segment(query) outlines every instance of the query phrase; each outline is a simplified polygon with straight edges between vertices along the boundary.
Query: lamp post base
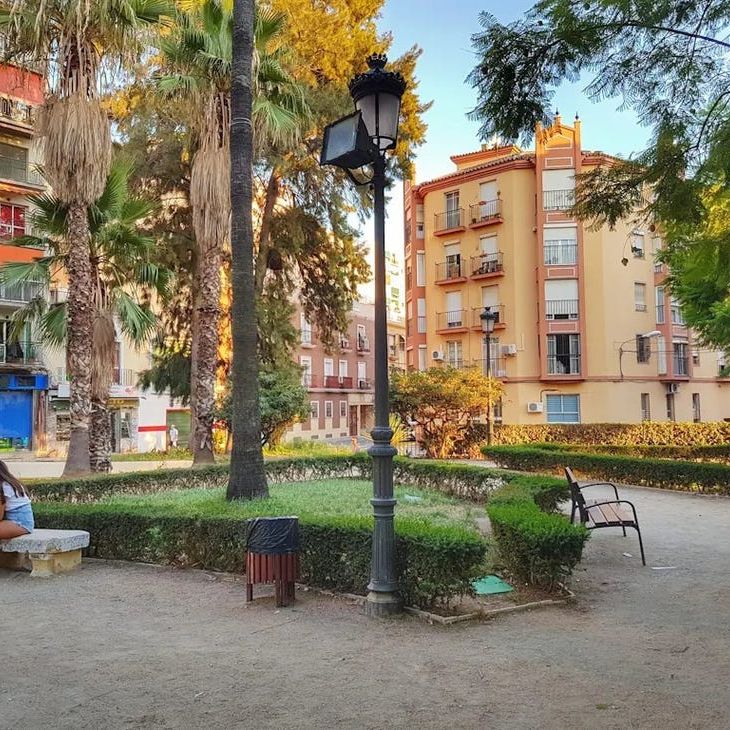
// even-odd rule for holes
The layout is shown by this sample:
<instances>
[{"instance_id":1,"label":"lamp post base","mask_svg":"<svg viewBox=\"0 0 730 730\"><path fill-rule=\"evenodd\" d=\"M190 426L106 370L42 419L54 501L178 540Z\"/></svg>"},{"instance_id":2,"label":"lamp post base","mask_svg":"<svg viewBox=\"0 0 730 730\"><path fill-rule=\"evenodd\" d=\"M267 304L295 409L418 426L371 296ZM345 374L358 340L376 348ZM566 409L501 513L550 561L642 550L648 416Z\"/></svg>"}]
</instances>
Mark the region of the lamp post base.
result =
<instances>
[{"instance_id":1,"label":"lamp post base","mask_svg":"<svg viewBox=\"0 0 730 730\"><path fill-rule=\"evenodd\" d=\"M385 617L395 615L402 612L402 601L398 593L385 593L370 591L365 602L365 612L368 617Z\"/></svg>"}]
</instances>

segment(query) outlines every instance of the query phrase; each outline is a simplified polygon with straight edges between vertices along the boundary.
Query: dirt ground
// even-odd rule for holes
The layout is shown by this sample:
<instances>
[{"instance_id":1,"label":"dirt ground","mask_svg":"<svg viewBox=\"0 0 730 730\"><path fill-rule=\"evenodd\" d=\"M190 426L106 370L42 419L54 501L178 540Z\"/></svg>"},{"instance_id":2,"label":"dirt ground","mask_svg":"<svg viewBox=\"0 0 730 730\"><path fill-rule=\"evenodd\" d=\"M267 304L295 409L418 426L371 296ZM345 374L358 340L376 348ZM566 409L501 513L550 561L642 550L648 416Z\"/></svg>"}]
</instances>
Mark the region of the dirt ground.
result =
<instances>
[{"instance_id":1,"label":"dirt ground","mask_svg":"<svg viewBox=\"0 0 730 730\"><path fill-rule=\"evenodd\" d=\"M730 708L730 620L730 500L627 489L623 493L635 502L644 526L649 567L641 568L635 535L622 538L618 529L596 532L572 585L578 596L575 605L507 615L486 623L438 627L411 618L370 621L349 603L304 592L294 606L277 611L266 599L245 607L243 585L223 575L90 560L76 574L45 580L0 571L0 728L44 728L410 728L728 728Z\"/></svg>"}]
</instances>

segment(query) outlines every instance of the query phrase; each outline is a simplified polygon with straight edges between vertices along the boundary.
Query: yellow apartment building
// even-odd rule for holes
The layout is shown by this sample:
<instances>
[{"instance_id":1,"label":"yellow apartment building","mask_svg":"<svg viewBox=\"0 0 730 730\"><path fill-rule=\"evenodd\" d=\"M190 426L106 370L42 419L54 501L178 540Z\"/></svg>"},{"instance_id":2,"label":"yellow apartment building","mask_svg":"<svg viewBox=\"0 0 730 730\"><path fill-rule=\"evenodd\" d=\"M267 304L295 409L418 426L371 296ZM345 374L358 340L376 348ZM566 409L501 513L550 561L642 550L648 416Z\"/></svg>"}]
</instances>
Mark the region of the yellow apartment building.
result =
<instances>
[{"instance_id":1,"label":"yellow apartment building","mask_svg":"<svg viewBox=\"0 0 730 730\"><path fill-rule=\"evenodd\" d=\"M575 175L610 161L609 155L581 150L581 121L568 125L557 115L550 127L537 127L534 153L512 145L491 147L451 157L455 171L421 184L406 183L404 193L406 289L406 367L486 367L489 356L491 373L505 383L505 395L494 416L506 423L637 422L643 420L711 421L730 418L730 381L722 354L700 346L683 322L681 311L672 301L664 283L667 272L654 258L663 241L653 226L638 229L632 222L593 230L566 214L574 201ZM485 306L499 315L487 355L479 316Z\"/></svg>"}]
</instances>

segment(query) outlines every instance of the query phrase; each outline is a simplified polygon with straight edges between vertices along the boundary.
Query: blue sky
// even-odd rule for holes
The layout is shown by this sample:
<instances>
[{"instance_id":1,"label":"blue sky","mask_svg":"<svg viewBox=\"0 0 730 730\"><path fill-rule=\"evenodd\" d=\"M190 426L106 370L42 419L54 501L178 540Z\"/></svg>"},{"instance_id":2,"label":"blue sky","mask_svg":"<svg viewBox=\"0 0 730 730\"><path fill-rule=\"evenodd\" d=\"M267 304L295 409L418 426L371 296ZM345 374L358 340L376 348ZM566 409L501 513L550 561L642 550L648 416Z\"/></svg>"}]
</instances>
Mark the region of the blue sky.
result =
<instances>
[{"instance_id":1,"label":"blue sky","mask_svg":"<svg viewBox=\"0 0 730 730\"><path fill-rule=\"evenodd\" d=\"M387 0L378 27L393 34L393 44L390 54L393 58L415 44L424 49L417 68L420 98L434 103L425 118L428 125L426 142L416 153L416 180L422 181L451 171L450 155L479 149L480 141L477 137L478 125L466 119L466 114L475 104L475 92L464 80L476 61L471 46L470 36L479 30L478 13L484 9L504 22L517 19L534 3L523 0L497 1L493 0L457 0L444 4L441 0ZM572 119L577 111L582 119L582 139L584 149L597 149L612 154L628 155L643 148L650 131L639 126L633 111L617 111L622 100L616 99L595 103L589 100L582 91L584 84L566 85L559 89L555 97L555 104L565 119ZM402 252L402 189L399 183L393 190L388 212L387 240L389 249ZM366 240L372 241L371 225L362 229Z\"/></svg>"}]
</instances>

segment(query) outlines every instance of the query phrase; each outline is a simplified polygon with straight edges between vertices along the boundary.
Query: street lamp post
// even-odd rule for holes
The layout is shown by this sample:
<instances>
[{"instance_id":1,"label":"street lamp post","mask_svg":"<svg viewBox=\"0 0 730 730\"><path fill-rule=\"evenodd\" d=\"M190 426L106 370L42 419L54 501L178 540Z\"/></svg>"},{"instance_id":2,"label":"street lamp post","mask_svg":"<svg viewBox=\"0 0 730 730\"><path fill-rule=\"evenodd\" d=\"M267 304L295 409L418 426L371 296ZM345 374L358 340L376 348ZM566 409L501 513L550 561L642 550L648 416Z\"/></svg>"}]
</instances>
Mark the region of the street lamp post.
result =
<instances>
[{"instance_id":1,"label":"street lamp post","mask_svg":"<svg viewBox=\"0 0 730 730\"><path fill-rule=\"evenodd\" d=\"M485 307L483 311L480 315L481 324L484 335L484 342L486 350L486 375L491 380L491 337L498 317L498 313L492 312L490 307ZM492 401L491 393L491 381L488 393L487 416L487 427L488 425L487 440L488 444L492 444L493 436Z\"/></svg>"},{"instance_id":2,"label":"street lamp post","mask_svg":"<svg viewBox=\"0 0 730 730\"><path fill-rule=\"evenodd\" d=\"M375 54L366 59L370 70L351 79L349 87L357 112L330 124L325 131L320 164L343 168L354 183L372 185L374 200L375 356L375 424L371 434L374 445L368 450L373 460L373 497L371 501L374 514L371 573L366 604L366 612L372 616L383 616L400 612L402 608L396 565L394 520L393 459L397 452L391 443L393 433L389 424L387 325L385 286L385 214L386 152L394 148L397 140L401 98L407 85L401 75L383 70L388 59L383 55ZM371 168L370 177L356 177L354 172L367 167Z\"/></svg>"},{"instance_id":3,"label":"street lamp post","mask_svg":"<svg viewBox=\"0 0 730 730\"><path fill-rule=\"evenodd\" d=\"M624 352L627 352L623 347L634 340L634 338L630 338L619 344L619 365L620 379L623 380L624 376L622 363ZM661 331L657 330L654 330L638 336L644 339L652 339L661 336Z\"/></svg>"}]
</instances>

